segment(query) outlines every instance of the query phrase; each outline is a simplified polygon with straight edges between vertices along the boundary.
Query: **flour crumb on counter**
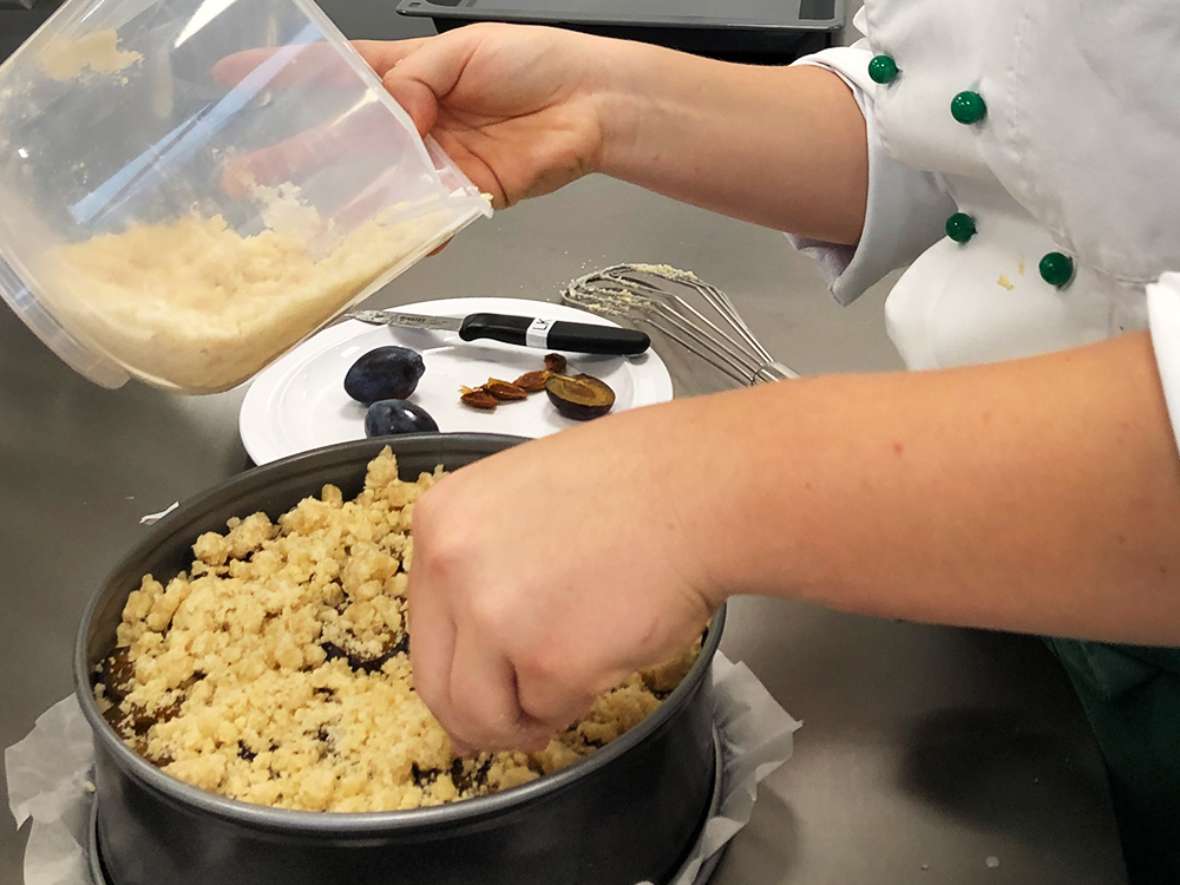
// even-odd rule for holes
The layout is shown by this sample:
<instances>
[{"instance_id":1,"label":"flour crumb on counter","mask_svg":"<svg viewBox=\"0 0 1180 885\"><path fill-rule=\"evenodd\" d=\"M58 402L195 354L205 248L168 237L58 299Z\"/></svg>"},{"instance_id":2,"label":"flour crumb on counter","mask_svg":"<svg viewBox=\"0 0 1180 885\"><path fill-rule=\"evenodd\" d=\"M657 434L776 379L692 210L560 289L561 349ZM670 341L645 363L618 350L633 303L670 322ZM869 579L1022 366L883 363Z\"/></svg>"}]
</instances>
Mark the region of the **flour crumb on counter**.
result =
<instances>
[{"instance_id":1,"label":"flour crumb on counter","mask_svg":"<svg viewBox=\"0 0 1180 885\"><path fill-rule=\"evenodd\" d=\"M150 526L157 523L179 508L179 502L174 502L166 508L158 512L145 514L139 518L140 525ZM130 497L126 500L134 500L134 497Z\"/></svg>"}]
</instances>

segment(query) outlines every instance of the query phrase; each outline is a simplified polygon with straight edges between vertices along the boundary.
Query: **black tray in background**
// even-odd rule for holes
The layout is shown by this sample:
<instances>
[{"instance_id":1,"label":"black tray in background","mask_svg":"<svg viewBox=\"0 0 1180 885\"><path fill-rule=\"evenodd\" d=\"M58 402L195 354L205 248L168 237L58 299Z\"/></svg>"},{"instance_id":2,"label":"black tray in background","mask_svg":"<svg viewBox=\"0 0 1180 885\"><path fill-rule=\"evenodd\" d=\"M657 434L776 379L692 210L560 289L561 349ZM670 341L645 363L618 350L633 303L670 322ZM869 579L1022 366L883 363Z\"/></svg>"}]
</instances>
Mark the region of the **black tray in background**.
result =
<instances>
[{"instance_id":1,"label":"black tray in background","mask_svg":"<svg viewBox=\"0 0 1180 885\"><path fill-rule=\"evenodd\" d=\"M36 29L40 27L61 4L63 0L0 0L0 63L4 62Z\"/></svg>"},{"instance_id":2,"label":"black tray in background","mask_svg":"<svg viewBox=\"0 0 1180 885\"><path fill-rule=\"evenodd\" d=\"M834 36L845 24L845 0L399 0L397 11L404 16L431 18L439 32L475 22L494 21L552 25L608 36L639 40L714 58L760 63L786 63L802 55L832 45Z\"/></svg>"}]
</instances>

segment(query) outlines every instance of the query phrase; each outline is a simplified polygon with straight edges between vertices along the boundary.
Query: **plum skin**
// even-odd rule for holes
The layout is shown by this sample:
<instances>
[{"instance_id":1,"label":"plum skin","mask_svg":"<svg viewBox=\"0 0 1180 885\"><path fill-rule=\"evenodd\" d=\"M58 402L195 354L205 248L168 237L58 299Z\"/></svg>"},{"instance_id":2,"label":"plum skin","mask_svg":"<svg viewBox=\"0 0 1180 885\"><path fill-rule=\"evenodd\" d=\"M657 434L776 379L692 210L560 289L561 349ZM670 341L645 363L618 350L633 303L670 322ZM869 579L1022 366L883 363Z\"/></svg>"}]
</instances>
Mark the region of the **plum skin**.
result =
<instances>
[{"instance_id":1,"label":"plum skin","mask_svg":"<svg viewBox=\"0 0 1180 885\"><path fill-rule=\"evenodd\" d=\"M394 345L390 345L371 350L359 358L348 371L344 380L344 391L353 399L367 406L377 401L391 399L406 399L413 394L426 368L421 355L411 349Z\"/></svg>"},{"instance_id":2,"label":"plum skin","mask_svg":"<svg viewBox=\"0 0 1180 885\"><path fill-rule=\"evenodd\" d=\"M370 405L365 417L365 430L367 438L411 433L438 432L439 428L435 420L420 406L402 399L388 399L378 401Z\"/></svg>"}]
</instances>

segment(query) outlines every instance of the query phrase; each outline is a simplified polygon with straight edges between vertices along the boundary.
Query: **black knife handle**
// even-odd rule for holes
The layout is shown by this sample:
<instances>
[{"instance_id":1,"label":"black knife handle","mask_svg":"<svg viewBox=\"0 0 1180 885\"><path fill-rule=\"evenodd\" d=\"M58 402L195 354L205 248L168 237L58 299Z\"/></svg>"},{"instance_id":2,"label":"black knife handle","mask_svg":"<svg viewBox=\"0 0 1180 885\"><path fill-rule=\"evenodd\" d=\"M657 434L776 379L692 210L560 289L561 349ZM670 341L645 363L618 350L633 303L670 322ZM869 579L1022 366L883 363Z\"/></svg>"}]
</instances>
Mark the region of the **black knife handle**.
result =
<instances>
[{"instance_id":1,"label":"black knife handle","mask_svg":"<svg viewBox=\"0 0 1180 885\"><path fill-rule=\"evenodd\" d=\"M633 355L645 352L650 346L650 337L640 331L609 326L563 321L549 322L526 317L477 312L465 318L459 333L463 340L491 339L510 344L578 353L604 355Z\"/></svg>"},{"instance_id":2,"label":"black knife handle","mask_svg":"<svg viewBox=\"0 0 1180 885\"><path fill-rule=\"evenodd\" d=\"M650 337L641 331L616 327L564 321L556 321L548 333L548 347L553 350L589 354L618 355L636 355L646 352L650 346Z\"/></svg>"},{"instance_id":3,"label":"black knife handle","mask_svg":"<svg viewBox=\"0 0 1180 885\"><path fill-rule=\"evenodd\" d=\"M473 341L479 339L489 339L522 346L526 345L527 332L533 321L527 317L496 314L492 313L474 313L465 318L459 332L460 338L465 341Z\"/></svg>"}]
</instances>

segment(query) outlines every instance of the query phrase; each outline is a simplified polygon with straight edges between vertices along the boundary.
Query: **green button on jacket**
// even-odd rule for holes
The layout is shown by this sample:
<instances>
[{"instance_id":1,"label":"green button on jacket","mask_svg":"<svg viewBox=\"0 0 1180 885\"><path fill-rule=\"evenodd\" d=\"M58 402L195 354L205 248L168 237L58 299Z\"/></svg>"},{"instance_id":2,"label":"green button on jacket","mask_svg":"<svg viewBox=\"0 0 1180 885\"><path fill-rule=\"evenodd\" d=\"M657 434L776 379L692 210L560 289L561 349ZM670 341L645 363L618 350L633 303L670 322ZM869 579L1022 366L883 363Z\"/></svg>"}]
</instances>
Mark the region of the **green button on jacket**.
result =
<instances>
[{"instance_id":1,"label":"green button on jacket","mask_svg":"<svg viewBox=\"0 0 1180 885\"><path fill-rule=\"evenodd\" d=\"M1079 697L1104 755L1131 885L1180 885L1180 650L1112 645L1050 638L1049 645L1060 658Z\"/></svg>"}]
</instances>

